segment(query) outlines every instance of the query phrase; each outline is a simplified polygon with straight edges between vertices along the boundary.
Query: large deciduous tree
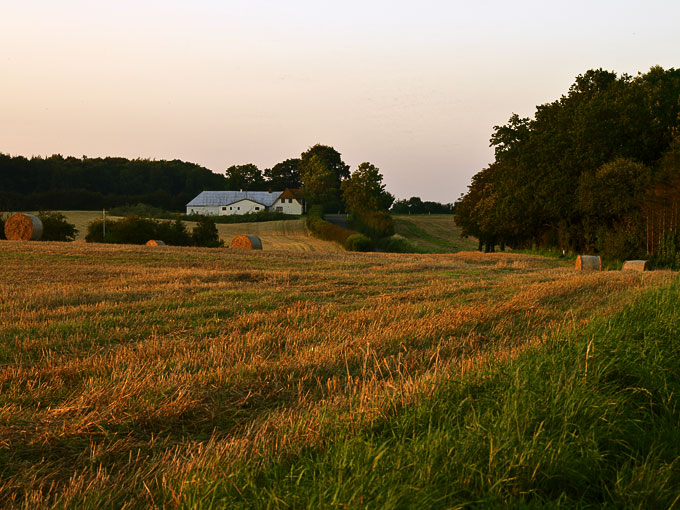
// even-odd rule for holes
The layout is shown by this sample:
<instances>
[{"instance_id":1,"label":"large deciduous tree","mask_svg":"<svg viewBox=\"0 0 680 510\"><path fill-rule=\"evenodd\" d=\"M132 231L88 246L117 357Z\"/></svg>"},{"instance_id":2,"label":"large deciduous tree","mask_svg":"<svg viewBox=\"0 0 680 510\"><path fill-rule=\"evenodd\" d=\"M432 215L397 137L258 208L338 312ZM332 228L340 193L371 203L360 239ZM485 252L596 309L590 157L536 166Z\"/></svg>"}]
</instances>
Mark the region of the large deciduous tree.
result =
<instances>
[{"instance_id":1,"label":"large deciduous tree","mask_svg":"<svg viewBox=\"0 0 680 510\"><path fill-rule=\"evenodd\" d=\"M495 126L490 142L495 151L495 161L474 178L467 194L457 203L456 220L465 233L497 242L504 240L516 247L532 246L568 248L579 251L599 251L610 256L646 255L646 245L658 246L661 237L677 236L668 230L668 218L673 218L672 206L658 204L680 203L664 190L674 189L674 177L680 170L663 170L673 167L673 138L680 131L680 70L653 67L648 73L633 77L599 69L591 70L577 77L567 94L552 102L537 106L534 118L521 118L514 113L504 126ZM647 236L640 235L642 223L649 224ZM655 241L647 243L646 236Z\"/></svg>"},{"instance_id":2,"label":"large deciduous tree","mask_svg":"<svg viewBox=\"0 0 680 510\"><path fill-rule=\"evenodd\" d=\"M305 165L301 170L301 180L303 184L303 190L304 196L310 205L323 204L327 204L337 200L336 176L321 158L317 155L314 155L308 159Z\"/></svg>"},{"instance_id":3,"label":"large deciduous tree","mask_svg":"<svg viewBox=\"0 0 680 510\"><path fill-rule=\"evenodd\" d=\"M255 191L260 191L264 190L266 186L264 177L260 169L255 164L245 164L241 165L235 165L231 166L224 172L227 180L227 189L232 190Z\"/></svg>"},{"instance_id":4,"label":"large deciduous tree","mask_svg":"<svg viewBox=\"0 0 680 510\"><path fill-rule=\"evenodd\" d=\"M329 146L317 144L301 154L299 166L300 178L306 200L311 204L323 204L329 209L334 210L342 207L339 195L340 183L349 176L349 166L344 163L339 152Z\"/></svg>"},{"instance_id":5,"label":"large deciduous tree","mask_svg":"<svg viewBox=\"0 0 680 510\"><path fill-rule=\"evenodd\" d=\"M341 183L341 189L344 202L349 212L359 214L369 211L388 210L395 198L390 193L386 191L383 182L383 177L376 166L368 162L364 162L346 179Z\"/></svg>"},{"instance_id":6,"label":"large deciduous tree","mask_svg":"<svg viewBox=\"0 0 680 510\"><path fill-rule=\"evenodd\" d=\"M263 172L266 179L267 186L274 190L283 190L287 188L296 189L302 186L300 175L300 158L291 158L277 164L270 169L267 169Z\"/></svg>"}]
</instances>

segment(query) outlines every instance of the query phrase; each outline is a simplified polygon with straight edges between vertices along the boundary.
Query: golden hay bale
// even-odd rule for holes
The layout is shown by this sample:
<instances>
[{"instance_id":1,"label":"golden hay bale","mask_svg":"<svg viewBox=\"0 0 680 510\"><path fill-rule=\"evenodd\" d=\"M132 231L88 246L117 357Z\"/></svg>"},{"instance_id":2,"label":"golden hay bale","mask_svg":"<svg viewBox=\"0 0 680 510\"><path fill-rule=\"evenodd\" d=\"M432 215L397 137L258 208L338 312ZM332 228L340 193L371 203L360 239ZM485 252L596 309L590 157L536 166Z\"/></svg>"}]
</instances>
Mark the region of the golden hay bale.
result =
<instances>
[{"instance_id":1,"label":"golden hay bale","mask_svg":"<svg viewBox=\"0 0 680 510\"><path fill-rule=\"evenodd\" d=\"M35 216L28 214L17 213L8 218L4 226L5 237L9 240L20 240L27 241L34 240L36 241L41 239L43 232L43 225L40 219Z\"/></svg>"},{"instance_id":2,"label":"golden hay bale","mask_svg":"<svg viewBox=\"0 0 680 510\"><path fill-rule=\"evenodd\" d=\"M635 271L642 272L646 270L646 260L628 260L623 263L622 270L625 271Z\"/></svg>"},{"instance_id":3,"label":"golden hay bale","mask_svg":"<svg viewBox=\"0 0 680 510\"><path fill-rule=\"evenodd\" d=\"M160 240L150 240L145 244L148 246L166 246L166 242L165 244L164 241Z\"/></svg>"},{"instance_id":4,"label":"golden hay bale","mask_svg":"<svg viewBox=\"0 0 680 510\"><path fill-rule=\"evenodd\" d=\"M262 245L261 241L259 237L255 235L238 235L232 240L231 244L231 248L251 249L260 250L262 249Z\"/></svg>"},{"instance_id":5,"label":"golden hay bale","mask_svg":"<svg viewBox=\"0 0 680 510\"><path fill-rule=\"evenodd\" d=\"M599 256L579 255L576 260L576 264L575 266L577 270L601 270L601 260Z\"/></svg>"}]
</instances>

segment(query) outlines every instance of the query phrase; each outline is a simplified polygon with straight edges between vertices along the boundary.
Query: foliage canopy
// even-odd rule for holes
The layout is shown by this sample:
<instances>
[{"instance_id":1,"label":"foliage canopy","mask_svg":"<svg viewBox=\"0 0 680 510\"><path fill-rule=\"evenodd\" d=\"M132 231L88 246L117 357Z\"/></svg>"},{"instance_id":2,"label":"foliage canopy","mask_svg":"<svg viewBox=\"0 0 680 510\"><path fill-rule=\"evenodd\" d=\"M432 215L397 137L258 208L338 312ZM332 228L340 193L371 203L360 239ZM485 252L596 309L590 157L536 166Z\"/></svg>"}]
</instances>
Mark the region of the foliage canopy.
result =
<instances>
[{"instance_id":1,"label":"foliage canopy","mask_svg":"<svg viewBox=\"0 0 680 510\"><path fill-rule=\"evenodd\" d=\"M663 240L670 236L674 245L679 244L677 206L680 201L680 185L668 188L680 171L677 154L680 137L680 70L653 67L648 73L633 77L599 69L578 76L566 95L550 103L539 105L533 118L522 118L513 113L506 125L495 127L490 141L495 153L495 161L474 176L467 193L456 205L456 221L466 235L478 237L488 250L499 244L522 248L534 246L579 251L595 251L612 258L655 257L665 250ZM666 198L656 201L663 183Z\"/></svg>"}]
</instances>

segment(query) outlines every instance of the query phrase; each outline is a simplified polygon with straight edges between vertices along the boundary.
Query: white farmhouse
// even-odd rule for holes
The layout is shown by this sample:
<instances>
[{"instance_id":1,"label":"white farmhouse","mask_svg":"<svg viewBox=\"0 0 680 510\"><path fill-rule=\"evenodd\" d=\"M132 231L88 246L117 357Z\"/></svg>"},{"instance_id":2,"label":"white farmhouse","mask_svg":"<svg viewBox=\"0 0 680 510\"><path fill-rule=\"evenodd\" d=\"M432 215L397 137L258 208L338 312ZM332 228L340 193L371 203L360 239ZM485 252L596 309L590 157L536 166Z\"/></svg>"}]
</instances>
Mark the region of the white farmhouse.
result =
<instances>
[{"instance_id":1,"label":"white farmhouse","mask_svg":"<svg viewBox=\"0 0 680 510\"><path fill-rule=\"evenodd\" d=\"M286 214L299 215L303 213L302 201L297 190L287 189L283 191L203 191L187 204L187 214L196 214L212 216L257 213L265 210L285 213Z\"/></svg>"}]
</instances>

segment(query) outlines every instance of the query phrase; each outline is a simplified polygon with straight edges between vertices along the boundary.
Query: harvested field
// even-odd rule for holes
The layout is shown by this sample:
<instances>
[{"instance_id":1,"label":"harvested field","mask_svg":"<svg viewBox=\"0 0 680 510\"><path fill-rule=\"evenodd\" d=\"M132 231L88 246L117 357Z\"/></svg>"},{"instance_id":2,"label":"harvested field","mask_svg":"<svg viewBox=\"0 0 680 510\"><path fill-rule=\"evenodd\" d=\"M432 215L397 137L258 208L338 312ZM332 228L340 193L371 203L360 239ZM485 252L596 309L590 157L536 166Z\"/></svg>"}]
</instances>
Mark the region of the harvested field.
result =
<instances>
[{"instance_id":1,"label":"harvested field","mask_svg":"<svg viewBox=\"0 0 680 510\"><path fill-rule=\"evenodd\" d=\"M608 315L631 301L641 289L657 286L672 279L671 272L579 272L554 260L531 255L464 253L444 255L418 255L249 251L52 243L0 242L0 262L14 270L0 274L0 507L180 507L196 493L209 493L210 485L252 459L264 462L337 437L345 437L433 392L443 380L453 379L490 359L510 359L527 348L537 346L552 332L578 329L595 317Z\"/></svg>"},{"instance_id":2,"label":"harvested field","mask_svg":"<svg viewBox=\"0 0 680 510\"><path fill-rule=\"evenodd\" d=\"M342 247L335 243L321 240L310 236L305 223L305 218L296 220L226 224L216 224L220 236L228 245L233 238L239 235L255 235L260 238L265 250L279 250L299 252L340 252L344 251ZM189 221L186 225L192 225Z\"/></svg>"}]
</instances>

